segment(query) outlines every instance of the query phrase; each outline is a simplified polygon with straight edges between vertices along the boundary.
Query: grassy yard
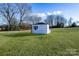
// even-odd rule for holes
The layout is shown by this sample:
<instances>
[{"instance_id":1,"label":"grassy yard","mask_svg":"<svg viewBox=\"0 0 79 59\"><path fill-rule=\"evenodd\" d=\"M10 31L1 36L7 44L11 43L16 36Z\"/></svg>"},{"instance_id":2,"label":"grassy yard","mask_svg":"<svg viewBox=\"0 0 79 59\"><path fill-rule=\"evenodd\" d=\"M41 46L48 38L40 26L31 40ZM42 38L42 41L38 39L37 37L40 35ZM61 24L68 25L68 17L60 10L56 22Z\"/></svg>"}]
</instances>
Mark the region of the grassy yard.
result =
<instances>
[{"instance_id":1,"label":"grassy yard","mask_svg":"<svg viewBox=\"0 0 79 59\"><path fill-rule=\"evenodd\" d=\"M30 56L32 55L37 56L41 55L41 56L45 55L46 56L50 55L51 56L56 55L60 56L61 55L79 55L79 28L55 28L57 29L52 29L52 32L50 34L46 35L41 35L31 34L31 32L29 31L20 31L6 32L0 32L0 53L1 57L2 55L21 56L28 56L26 55Z\"/></svg>"}]
</instances>

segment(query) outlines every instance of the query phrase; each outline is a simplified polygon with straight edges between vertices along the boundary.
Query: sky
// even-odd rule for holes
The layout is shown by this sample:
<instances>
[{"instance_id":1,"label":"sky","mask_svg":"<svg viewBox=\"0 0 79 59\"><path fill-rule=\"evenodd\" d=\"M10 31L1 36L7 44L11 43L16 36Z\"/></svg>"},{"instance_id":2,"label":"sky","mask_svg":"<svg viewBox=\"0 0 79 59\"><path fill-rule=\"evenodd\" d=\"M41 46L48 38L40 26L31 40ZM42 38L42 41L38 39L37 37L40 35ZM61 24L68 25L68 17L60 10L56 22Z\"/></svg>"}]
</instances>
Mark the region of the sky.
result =
<instances>
[{"instance_id":1,"label":"sky","mask_svg":"<svg viewBox=\"0 0 79 59\"><path fill-rule=\"evenodd\" d=\"M48 14L53 14L51 13L56 14L60 14L64 15L68 20L71 16L72 17L74 21L79 21L79 3L33 3L32 6L32 12L35 13L39 13L39 14L44 16Z\"/></svg>"}]
</instances>

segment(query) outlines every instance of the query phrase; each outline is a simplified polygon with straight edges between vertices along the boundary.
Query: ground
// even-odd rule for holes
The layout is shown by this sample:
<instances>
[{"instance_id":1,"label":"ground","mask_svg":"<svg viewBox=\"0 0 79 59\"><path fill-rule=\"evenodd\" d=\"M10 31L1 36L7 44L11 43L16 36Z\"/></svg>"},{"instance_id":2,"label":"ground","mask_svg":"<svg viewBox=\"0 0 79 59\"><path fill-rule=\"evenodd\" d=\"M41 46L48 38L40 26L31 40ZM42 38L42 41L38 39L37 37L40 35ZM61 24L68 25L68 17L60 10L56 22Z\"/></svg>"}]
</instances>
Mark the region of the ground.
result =
<instances>
[{"instance_id":1,"label":"ground","mask_svg":"<svg viewBox=\"0 0 79 59\"><path fill-rule=\"evenodd\" d=\"M32 34L31 31L19 31L5 32L0 32L0 53L1 57L3 55L7 56L5 55L14 56L28 56L26 55L30 56L34 55L35 56L41 56L39 55L44 56L44 55L47 56L53 56L57 55L60 56L65 55L63 56L68 55L68 56L71 55L79 55L79 28L54 28L56 29L52 29L51 33L50 33L47 35L40 35Z\"/></svg>"}]
</instances>

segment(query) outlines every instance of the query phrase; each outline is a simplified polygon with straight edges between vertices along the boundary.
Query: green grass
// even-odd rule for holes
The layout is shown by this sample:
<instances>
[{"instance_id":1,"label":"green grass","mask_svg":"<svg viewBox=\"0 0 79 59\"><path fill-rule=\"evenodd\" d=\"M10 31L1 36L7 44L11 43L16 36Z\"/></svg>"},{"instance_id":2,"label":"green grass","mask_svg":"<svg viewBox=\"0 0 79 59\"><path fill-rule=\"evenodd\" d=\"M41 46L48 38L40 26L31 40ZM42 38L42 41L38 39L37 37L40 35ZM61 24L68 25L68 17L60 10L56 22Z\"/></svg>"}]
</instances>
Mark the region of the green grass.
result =
<instances>
[{"instance_id":1,"label":"green grass","mask_svg":"<svg viewBox=\"0 0 79 59\"><path fill-rule=\"evenodd\" d=\"M69 55L67 56L72 55L79 55L79 28L55 28L57 29L52 29L51 33L50 33L47 35L41 35L31 34L31 32L29 31L20 31L6 32L0 32L0 53L1 57L3 55L7 56L5 55L12 56L28 56L26 55L30 56L34 55L35 56L45 56L43 55L47 56L51 56L55 55L53 56L57 55L60 56L65 55Z\"/></svg>"}]
</instances>

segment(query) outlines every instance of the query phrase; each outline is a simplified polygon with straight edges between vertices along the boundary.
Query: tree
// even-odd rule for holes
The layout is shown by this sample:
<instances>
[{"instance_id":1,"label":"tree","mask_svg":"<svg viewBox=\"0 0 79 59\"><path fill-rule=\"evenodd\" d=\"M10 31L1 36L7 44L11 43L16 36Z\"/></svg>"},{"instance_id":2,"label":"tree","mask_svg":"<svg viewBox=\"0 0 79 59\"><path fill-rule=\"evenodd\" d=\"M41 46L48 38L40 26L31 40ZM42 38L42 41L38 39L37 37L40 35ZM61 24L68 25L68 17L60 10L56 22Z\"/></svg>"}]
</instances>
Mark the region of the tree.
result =
<instances>
[{"instance_id":1,"label":"tree","mask_svg":"<svg viewBox=\"0 0 79 59\"><path fill-rule=\"evenodd\" d=\"M56 16L53 15L48 15L46 20L44 21L50 25L51 28L53 25L54 17Z\"/></svg>"},{"instance_id":2,"label":"tree","mask_svg":"<svg viewBox=\"0 0 79 59\"><path fill-rule=\"evenodd\" d=\"M56 21L57 25L57 27L64 27L64 26L66 22L66 18L65 17L61 15L57 15L56 18L57 23Z\"/></svg>"},{"instance_id":3,"label":"tree","mask_svg":"<svg viewBox=\"0 0 79 59\"><path fill-rule=\"evenodd\" d=\"M16 13L16 8L15 10L14 4L4 3L6 4L1 4L0 7L0 13L3 18L7 21L8 26L8 30L11 30L11 23Z\"/></svg>"},{"instance_id":4,"label":"tree","mask_svg":"<svg viewBox=\"0 0 79 59\"><path fill-rule=\"evenodd\" d=\"M72 27L76 27L77 26L75 22L73 22L71 26Z\"/></svg>"},{"instance_id":5,"label":"tree","mask_svg":"<svg viewBox=\"0 0 79 59\"><path fill-rule=\"evenodd\" d=\"M48 15L46 20L44 21L47 23L51 26L54 27L64 27L64 26L66 22L66 18L62 15Z\"/></svg>"},{"instance_id":6,"label":"tree","mask_svg":"<svg viewBox=\"0 0 79 59\"><path fill-rule=\"evenodd\" d=\"M34 15L30 17L30 22L31 20L32 24L35 24L41 21L42 19L42 18L35 15Z\"/></svg>"},{"instance_id":7,"label":"tree","mask_svg":"<svg viewBox=\"0 0 79 59\"><path fill-rule=\"evenodd\" d=\"M58 26L61 28L65 27L64 26L64 23L60 23Z\"/></svg>"},{"instance_id":8,"label":"tree","mask_svg":"<svg viewBox=\"0 0 79 59\"><path fill-rule=\"evenodd\" d=\"M42 21L42 17L36 15L33 15L23 18L27 20L25 21L29 21L31 25L32 24L35 24Z\"/></svg>"},{"instance_id":9,"label":"tree","mask_svg":"<svg viewBox=\"0 0 79 59\"><path fill-rule=\"evenodd\" d=\"M23 3L19 4L20 3L16 4L18 8L19 22L20 20L19 24L20 28L24 19L24 17L28 16L32 11L31 8L32 8L30 4L25 4Z\"/></svg>"},{"instance_id":10,"label":"tree","mask_svg":"<svg viewBox=\"0 0 79 59\"><path fill-rule=\"evenodd\" d=\"M11 21L11 30L21 30L19 28L19 24L17 19L14 17Z\"/></svg>"},{"instance_id":11,"label":"tree","mask_svg":"<svg viewBox=\"0 0 79 59\"><path fill-rule=\"evenodd\" d=\"M70 17L68 24L69 24L69 27L71 27L73 18Z\"/></svg>"}]
</instances>

